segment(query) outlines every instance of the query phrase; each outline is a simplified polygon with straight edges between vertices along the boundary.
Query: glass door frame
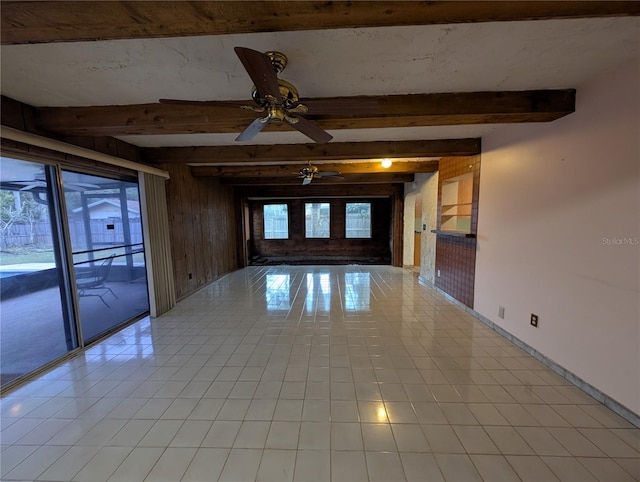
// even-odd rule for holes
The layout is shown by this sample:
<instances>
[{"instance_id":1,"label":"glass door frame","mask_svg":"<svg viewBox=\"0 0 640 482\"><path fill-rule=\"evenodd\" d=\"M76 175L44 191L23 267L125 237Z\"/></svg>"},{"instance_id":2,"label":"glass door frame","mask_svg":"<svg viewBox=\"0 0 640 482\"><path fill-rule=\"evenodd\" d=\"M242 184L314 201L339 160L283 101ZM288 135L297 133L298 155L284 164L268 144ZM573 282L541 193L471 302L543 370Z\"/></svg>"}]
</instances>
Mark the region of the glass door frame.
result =
<instances>
[{"instance_id":1,"label":"glass door frame","mask_svg":"<svg viewBox=\"0 0 640 482\"><path fill-rule=\"evenodd\" d=\"M66 217L65 212L66 207L64 203L63 188L61 184L61 168L59 164L45 166L45 170L47 183L52 194L49 204L53 215L52 224L54 231L54 255L60 270L60 281L63 310L63 317L68 320L64 328L71 333L66 333L68 342L75 337L75 349L70 349L68 353L59 358L63 359L83 347L81 327L79 321L79 316L77 296L72 286L73 274L70 260L69 227L65 221Z\"/></svg>"}]
</instances>

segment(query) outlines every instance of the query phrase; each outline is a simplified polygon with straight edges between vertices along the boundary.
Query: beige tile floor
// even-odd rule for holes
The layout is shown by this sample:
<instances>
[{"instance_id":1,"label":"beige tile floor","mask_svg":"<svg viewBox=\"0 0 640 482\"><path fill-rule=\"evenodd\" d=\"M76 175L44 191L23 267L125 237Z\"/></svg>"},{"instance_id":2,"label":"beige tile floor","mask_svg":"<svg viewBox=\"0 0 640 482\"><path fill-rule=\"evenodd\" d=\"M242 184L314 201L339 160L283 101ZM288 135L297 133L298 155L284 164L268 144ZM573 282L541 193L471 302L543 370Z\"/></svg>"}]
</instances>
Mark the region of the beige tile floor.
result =
<instances>
[{"instance_id":1,"label":"beige tile floor","mask_svg":"<svg viewBox=\"0 0 640 482\"><path fill-rule=\"evenodd\" d=\"M640 479L640 431L429 288L419 284L413 271L390 267L254 267L233 273L200 291L159 319L139 321L1 399L1 480L92 481L329 481L499 481L627 481Z\"/></svg>"}]
</instances>

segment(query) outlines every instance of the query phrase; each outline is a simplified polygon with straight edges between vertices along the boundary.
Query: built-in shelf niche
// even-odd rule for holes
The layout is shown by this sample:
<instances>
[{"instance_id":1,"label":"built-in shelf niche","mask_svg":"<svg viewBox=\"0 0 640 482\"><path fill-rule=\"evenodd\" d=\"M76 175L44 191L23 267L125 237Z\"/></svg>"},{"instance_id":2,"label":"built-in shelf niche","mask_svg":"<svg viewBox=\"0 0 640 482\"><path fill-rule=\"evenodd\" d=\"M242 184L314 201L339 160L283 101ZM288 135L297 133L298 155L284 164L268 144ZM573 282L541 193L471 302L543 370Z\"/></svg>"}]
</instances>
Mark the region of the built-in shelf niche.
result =
<instances>
[{"instance_id":1,"label":"built-in shelf niche","mask_svg":"<svg viewBox=\"0 0 640 482\"><path fill-rule=\"evenodd\" d=\"M472 202L473 194L473 173L470 172L453 178L447 179L442 182L440 227L439 231L443 232L466 233L471 233Z\"/></svg>"}]
</instances>

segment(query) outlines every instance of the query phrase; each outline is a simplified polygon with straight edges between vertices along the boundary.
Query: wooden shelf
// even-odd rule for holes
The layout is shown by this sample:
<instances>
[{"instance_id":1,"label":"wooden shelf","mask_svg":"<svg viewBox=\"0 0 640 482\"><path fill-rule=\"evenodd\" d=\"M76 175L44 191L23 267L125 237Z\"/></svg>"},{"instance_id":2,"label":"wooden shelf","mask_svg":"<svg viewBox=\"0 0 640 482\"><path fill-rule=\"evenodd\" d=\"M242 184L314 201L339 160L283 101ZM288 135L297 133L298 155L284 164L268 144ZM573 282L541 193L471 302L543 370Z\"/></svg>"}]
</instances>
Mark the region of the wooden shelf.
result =
<instances>
[{"instance_id":1,"label":"wooden shelf","mask_svg":"<svg viewBox=\"0 0 640 482\"><path fill-rule=\"evenodd\" d=\"M467 173L456 177L442 181L440 197L439 228L438 232L451 235L462 236L471 231L471 227L473 216L473 173Z\"/></svg>"},{"instance_id":2,"label":"wooden shelf","mask_svg":"<svg viewBox=\"0 0 640 482\"><path fill-rule=\"evenodd\" d=\"M449 204L444 204L442 205L442 209L443 209L460 206L469 206L473 204L470 201L469 203L465 203Z\"/></svg>"},{"instance_id":3,"label":"wooden shelf","mask_svg":"<svg viewBox=\"0 0 640 482\"><path fill-rule=\"evenodd\" d=\"M467 232L460 231L438 230L431 230L431 232L439 235L443 235L456 237L475 238L476 238L476 234Z\"/></svg>"}]
</instances>

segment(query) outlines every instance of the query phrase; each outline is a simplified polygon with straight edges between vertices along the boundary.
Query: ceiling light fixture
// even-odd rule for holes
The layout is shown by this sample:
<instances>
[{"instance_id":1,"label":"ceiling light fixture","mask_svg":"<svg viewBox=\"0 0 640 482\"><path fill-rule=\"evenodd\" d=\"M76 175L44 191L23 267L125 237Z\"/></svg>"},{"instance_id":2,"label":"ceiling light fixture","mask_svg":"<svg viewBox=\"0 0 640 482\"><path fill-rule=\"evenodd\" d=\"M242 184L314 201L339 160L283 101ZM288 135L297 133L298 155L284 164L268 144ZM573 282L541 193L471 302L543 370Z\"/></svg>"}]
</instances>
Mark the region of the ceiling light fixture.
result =
<instances>
[{"instance_id":1,"label":"ceiling light fixture","mask_svg":"<svg viewBox=\"0 0 640 482\"><path fill-rule=\"evenodd\" d=\"M381 163L383 168L389 168L392 164L392 160L388 158L384 158Z\"/></svg>"}]
</instances>

